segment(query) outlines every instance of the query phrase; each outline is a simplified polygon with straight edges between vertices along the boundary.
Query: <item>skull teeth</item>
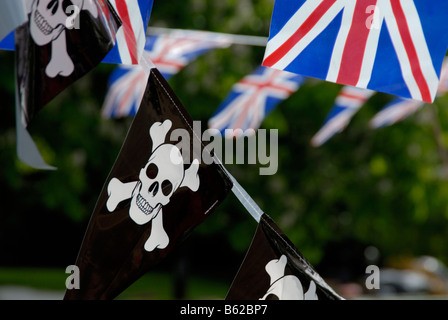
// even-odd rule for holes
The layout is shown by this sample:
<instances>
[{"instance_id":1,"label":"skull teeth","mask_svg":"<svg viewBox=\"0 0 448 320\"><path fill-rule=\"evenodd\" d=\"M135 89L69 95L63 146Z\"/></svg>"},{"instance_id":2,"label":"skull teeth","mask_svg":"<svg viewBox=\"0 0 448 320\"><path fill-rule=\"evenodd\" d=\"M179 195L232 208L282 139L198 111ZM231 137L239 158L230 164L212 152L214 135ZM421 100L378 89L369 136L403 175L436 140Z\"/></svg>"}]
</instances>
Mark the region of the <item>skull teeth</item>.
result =
<instances>
[{"instance_id":1,"label":"skull teeth","mask_svg":"<svg viewBox=\"0 0 448 320\"><path fill-rule=\"evenodd\" d=\"M137 207L145 214L148 215L152 213L154 209L154 208L150 206L148 202L139 194L138 193L136 200Z\"/></svg>"},{"instance_id":2,"label":"skull teeth","mask_svg":"<svg viewBox=\"0 0 448 320\"><path fill-rule=\"evenodd\" d=\"M48 23L39 11L36 8L35 12L34 19L35 24L44 35L48 35L54 30Z\"/></svg>"}]
</instances>

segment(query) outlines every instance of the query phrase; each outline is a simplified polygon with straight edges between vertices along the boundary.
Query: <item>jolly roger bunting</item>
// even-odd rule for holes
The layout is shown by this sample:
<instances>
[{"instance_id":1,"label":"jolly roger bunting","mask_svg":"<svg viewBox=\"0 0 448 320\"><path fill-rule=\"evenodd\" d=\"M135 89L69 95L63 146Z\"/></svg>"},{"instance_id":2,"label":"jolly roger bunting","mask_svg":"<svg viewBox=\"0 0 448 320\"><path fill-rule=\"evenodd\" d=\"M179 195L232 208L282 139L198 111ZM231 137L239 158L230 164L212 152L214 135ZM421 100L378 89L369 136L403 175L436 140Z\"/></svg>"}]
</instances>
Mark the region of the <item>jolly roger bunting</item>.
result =
<instances>
[{"instance_id":1,"label":"jolly roger bunting","mask_svg":"<svg viewBox=\"0 0 448 320\"><path fill-rule=\"evenodd\" d=\"M16 77L16 127L18 139L17 145L19 158L33 167L48 168L41 158L26 129L39 110L67 87L97 66L115 44L115 34L121 23L113 8L107 0L86 0L69 2L71 4L76 3L76 9L72 8L73 14L68 17L65 13L68 2L41 0L33 2L28 22L18 27L15 31Z\"/></svg>"},{"instance_id":2,"label":"jolly roger bunting","mask_svg":"<svg viewBox=\"0 0 448 320\"><path fill-rule=\"evenodd\" d=\"M20 105L24 114L25 125L29 124L39 110L64 89L98 65L115 44L115 32L120 25L119 18L115 14L113 9L106 0L95 1L85 0L79 10L79 17L72 17L71 27L66 25L67 16L63 13L65 9L61 1L38 1L34 2L30 16L29 22L16 29L16 59L17 85L19 93ZM54 29L49 25L49 19L60 19L53 23L59 26ZM53 15L46 17L48 5L52 10ZM74 27L75 20L79 22L79 27Z\"/></svg>"},{"instance_id":3,"label":"jolly roger bunting","mask_svg":"<svg viewBox=\"0 0 448 320\"><path fill-rule=\"evenodd\" d=\"M203 147L202 143L196 148L199 137L193 132L191 118L158 70L153 68L150 73L144 97L127 135L121 150L102 190L91 218L76 263L80 272L80 289L66 290L65 299L113 299L141 276L165 257L200 223L206 219L223 200L233 185L220 164L214 163L207 165L201 162ZM188 143L180 150L171 138L174 131L188 132ZM182 143L187 138L183 134ZM191 147L188 153L185 146Z\"/></svg>"},{"instance_id":4,"label":"jolly roger bunting","mask_svg":"<svg viewBox=\"0 0 448 320\"><path fill-rule=\"evenodd\" d=\"M107 63L128 64L138 64L146 42L146 30L148 25L153 4L153 0L108 0L121 20L123 28L119 28L116 35L116 44L105 57L102 62ZM14 40L14 31L10 32L4 39L1 31L14 29L7 27L14 25L14 28L22 23L16 21L25 22L27 19L26 14L38 0L0 0L0 49L13 51L15 49ZM59 7L65 9L64 13L59 11L58 15L65 14L66 18L71 19L72 16L78 17L79 10L77 8L82 8L84 0L44 0L40 1L48 7L48 11L45 15L53 15L54 2L60 3ZM59 22L52 19L46 20L50 27L55 27ZM108 12L104 11L105 18L110 18ZM24 4L25 14L22 11L22 1ZM87 3L96 0L85 0Z\"/></svg>"},{"instance_id":5,"label":"jolly roger bunting","mask_svg":"<svg viewBox=\"0 0 448 320\"><path fill-rule=\"evenodd\" d=\"M270 35L266 49L263 65L329 81L373 90L432 103L436 94L440 69L448 47L448 2L444 0L429 1L425 0L359 0L355 1L337 0L276 0L271 22Z\"/></svg>"},{"instance_id":6,"label":"jolly roger bunting","mask_svg":"<svg viewBox=\"0 0 448 320\"><path fill-rule=\"evenodd\" d=\"M250 247L242 264L226 296L226 300L337 300L344 299L332 290L320 276L269 216L263 213Z\"/></svg>"}]
</instances>

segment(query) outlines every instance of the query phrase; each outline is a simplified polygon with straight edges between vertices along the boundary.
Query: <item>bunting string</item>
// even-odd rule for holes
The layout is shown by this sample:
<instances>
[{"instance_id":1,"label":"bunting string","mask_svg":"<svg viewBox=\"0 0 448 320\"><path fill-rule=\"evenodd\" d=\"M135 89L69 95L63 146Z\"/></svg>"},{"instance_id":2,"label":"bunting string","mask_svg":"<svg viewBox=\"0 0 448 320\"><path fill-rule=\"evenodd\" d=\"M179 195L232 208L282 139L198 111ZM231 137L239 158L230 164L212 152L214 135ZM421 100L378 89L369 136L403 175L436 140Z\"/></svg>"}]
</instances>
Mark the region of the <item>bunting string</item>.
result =
<instances>
[{"instance_id":1,"label":"bunting string","mask_svg":"<svg viewBox=\"0 0 448 320\"><path fill-rule=\"evenodd\" d=\"M232 191L241 203L251 215L255 219L258 224L263 214L263 212L261 209L252 198L223 165L220 163L222 167L227 174L231 180L233 184ZM220 160L215 157L215 160L219 161Z\"/></svg>"},{"instance_id":2,"label":"bunting string","mask_svg":"<svg viewBox=\"0 0 448 320\"><path fill-rule=\"evenodd\" d=\"M244 35L239 35L227 33L223 33L207 31L192 30L184 29L169 28L157 27L149 27L147 30L148 34L151 35L165 34L173 32L203 32L212 35L216 36L217 38L224 37L228 38L231 43L234 44L265 47L267 43L268 39L267 37L256 36Z\"/></svg>"},{"instance_id":3,"label":"bunting string","mask_svg":"<svg viewBox=\"0 0 448 320\"><path fill-rule=\"evenodd\" d=\"M307 81L305 76L265 67L259 67L235 84L209 120L209 127L217 129L222 132L226 129L257 129L266 116L274 109L277 104L299 89L302 82ZM217 48L224 48L232 44L255 46L265 46L268 38L264 37L214 32L202 30L183 29L156 27L148 27L147 32L149 36L146 49L150 54L151 59L167 80L179 71L195 57L206 51ZM372 90L349 86L344 86L333 107L327 116L322 127L313 137L310 142L312 146L317 147L322 145L334 135L344 130L354 115L376 91ZM138 108L139 104L128 100L122 102L114 96L114 106L104 106L103 111L103 117L115 117L132 116ZM397 112L408 115L415 111L409 110L397 105L394 110L387 108L384 113L389 117L393 117L389 124L395 123L405 118L405 116L396 117ZM115 95L122 97L129 97L129 94L121 94L120 91L134 91L138 89L134 86L121 85L115 87ZM264 70L279 72L277 77L264 76ZM440 86L443 86L443 76L445 67L442 67ZM293 89L291 79L298 82ZM120 76L116 76L113 81L120 82ZM254 102L252 97L257 95L258 99ZM350 95L345 95L344 91L350 91ZM294 80L294 76L302 80ZM128 69L120 72L127 73ZM419 100L409 100L413 102ZM125 78L133 80L129 77Z\"/></svg>"}]
</instances>

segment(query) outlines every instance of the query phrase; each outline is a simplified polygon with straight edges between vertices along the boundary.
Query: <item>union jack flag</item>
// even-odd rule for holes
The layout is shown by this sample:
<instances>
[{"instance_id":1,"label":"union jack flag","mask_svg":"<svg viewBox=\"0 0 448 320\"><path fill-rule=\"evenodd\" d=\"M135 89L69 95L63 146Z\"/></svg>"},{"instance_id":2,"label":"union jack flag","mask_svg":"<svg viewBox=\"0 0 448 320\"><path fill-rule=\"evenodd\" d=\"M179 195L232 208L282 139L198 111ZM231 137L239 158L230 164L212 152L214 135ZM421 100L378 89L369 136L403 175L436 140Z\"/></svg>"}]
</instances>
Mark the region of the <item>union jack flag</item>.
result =
<instances>
[{"instance_id":1,"label":"union jack flag","mask_svg":"<svg viewBox=\"0 0 448 320\"><path fill-rule=\"evenodd\" d=\"M138 65L122 65L114 69L109 78L108 91L102 109L102 118L120 118L136 114L141 102L147 83L147 75L142 67Z\"/></svg>"},{"instance_id":2,"label":"union jack flag","mask_svg":"<svg viewBox=\"0 0 448 320\"><path fill-rule=\"evenodd\" d=\"M391 125L396 123L406 118L420 109L426 104L421 101L399 98L395 98L390 102L381 110L370 120L369 125L371 128L376 129Z\"/></svg>"},{"instance_id":3,"label":"union jack flag","mask_svg":"<svg viewBox=\"0 0 448 320\"><path fill-rule=\"evenodd\" d=\"M329 81L388 93L403 97L430 102L434 100L437 90L439 72L447 49L448 39L448 1L442 0L356 0L276 0L271 23L270 34L264 57L263 65Z\"/></svg>"},{"instance_id":4,"label":"union jack flag","mask_svg":"<svg viewBox=\"0 0 448 320\"><path fill-rule=\"evenodd\" d=\"M217 48L225 48L231 45L231 39L225 35L219 35L203 31L177 30L169 33L154 35L149 35L145 49L149 54L150 58L157 68L165 78L167 80L172 76L177 73L193 60L208 51Z\"/></svg>"},{"instance_id":5,"label":"union jack flag","mask_svg":"<svg viewBox=\"0 0 448 320\"><path fill-rule=\"evenodd\" d=\"M277 70L260 66L253 73L246 76L233 86L225 99L211 118L208 123L210 128L218 129L225 136L225 129L233 129L232 136L238 137L248 129L257 130L264 118L283 100L287 98L301 86L305 79L303 76L284 71ZM241 132L235 129L241 129Z\"/></svg>"},{"instance_id":6,"label":"union jack flag","mask_svg":"<svg viewBox=\"0 0 448 320\"><path fill-rule=\"evenodd\" d=\"M144 53L149 60L154 64L165 78L167 80L190 62L200 55L214 48L221 48L229 46L231 42L227 36L223 36L201 31L174 31L161 35L151 35L147 37ZM146 85L146 78L147 76L141 66L134 66L118 65L109 78L109 87L102 110L102 116L105 118L116 118L135 115L139 107Z\"/></svg>"},{"instance_id":7,"label":"union jack flag","mask_svg":"<svg viewBox=\"0 0 448 320\"><path fill-rule=\"evenodd\" d=\"M440 76L440 80L437 92L437 96L441 96L447 93L448 91L448 57L445 57L444 62L443 60L442 68Z\"/></svg>"},{"instance_id":8,"label":"union jack flag","mask_svg":"<svg viewBox=\"0 0 448 320\"><path fill-rule=\"evenodd\" d=\"M395 124L396 123L408 117L416 112L422 108L425 104L424 102L413 100L399 98L395 98L390 102L383 108L370 120L369 125L371 128L376 129ZM448 92L448 60L446 57L442 66L439 87L438 85L437 97L444 95Z\"/></svg>"},{"instance_id":9,"label":"union jack flag","mask_svg":"<svg viewBox=\"0 0 448 320\"><path fill-rule=\"evenodd\" d=\"M326 118L322 127L311 139L311 145L315 147L321 146L323 144L336 134L344 130L354 115L374 93L374 91L350 86L344 86L338 95L332 108Z\"/></svg>"},{"instance_id":10,"label":"union jack flag","mask_svg":"<svg viewBox=\"0 0 448 320\"><path fill-rule=\"evenodd\" d=\"M114 8L122 21L122 26L118 31L116 35L116 44L102 62L109 63L116 63L128 65L137 65L143 52L146 41L146 32L148 25L153 3L153 0L108 0Z\"/></svg>"}]
</instances>

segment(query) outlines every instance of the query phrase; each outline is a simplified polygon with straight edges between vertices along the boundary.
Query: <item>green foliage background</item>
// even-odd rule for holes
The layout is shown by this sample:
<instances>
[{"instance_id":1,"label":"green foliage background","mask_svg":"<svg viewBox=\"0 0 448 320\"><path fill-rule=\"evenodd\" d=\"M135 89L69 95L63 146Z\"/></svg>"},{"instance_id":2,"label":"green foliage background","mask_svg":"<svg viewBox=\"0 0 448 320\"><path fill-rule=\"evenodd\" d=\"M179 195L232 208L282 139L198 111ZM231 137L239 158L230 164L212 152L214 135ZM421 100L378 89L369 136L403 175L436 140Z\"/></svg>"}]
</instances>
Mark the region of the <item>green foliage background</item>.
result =
<instances>
[{"instance_id":1,"label":"green foliage background","mask_svg":"<svg viewBox=\"0 0 448 320\"><path fill-rule=\"evenodd\" d=\"M313 264L320 264L329 243L351 239L377 247L383 258L399 255L433 255L448 264L448 253L445 245L448 232L448 163L447 159L448 119L448 97L442 97L396 125L377 130L368 128L368 120L393 97L379 93L375 94L355 116L347 128L320 148L310 146L310 139L319 129L341 86L310 78L302 88L278 106L262 123L262 128L279 130L279 171L273 176L259 176L259 165L227 165L228 169L264 211L272 217L291 240ZM32 169L18 160L15 149L14 82L14 53L0 51L0 101L2 113L0 120L0 201L0 265L52 265L65 266L73 264L96 200L119 151L132 119L101 119L100 112L107 89L108 77L115 65L102 64L66 90L39 112L29 130L47 162L57 167L57 171L40 171ZM197 59L170 80L170 84L194 119L202 121L202 128L207 128L207 122L234 83L261 64L264 47L233 45L229 48L214 50ZM168 1L155 0L149 26L204 30L267 37L274 0L239 0L217 1L198 0ZM220 252L222 261L234 254L241 259L249 245L257 224L233 195L229 194L225 202L191 236L200 240L202 256L209 250ZM232 276L240 265L234 264L227 272ZM215 264L203 258L202 262L212 269Z\"/></svg>"}]
</instances>

